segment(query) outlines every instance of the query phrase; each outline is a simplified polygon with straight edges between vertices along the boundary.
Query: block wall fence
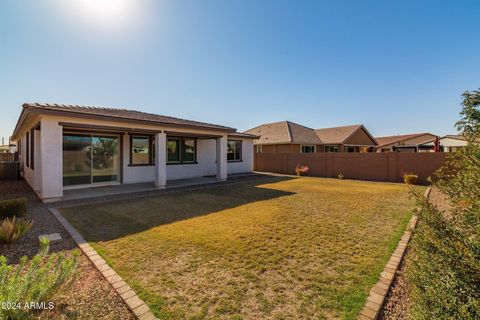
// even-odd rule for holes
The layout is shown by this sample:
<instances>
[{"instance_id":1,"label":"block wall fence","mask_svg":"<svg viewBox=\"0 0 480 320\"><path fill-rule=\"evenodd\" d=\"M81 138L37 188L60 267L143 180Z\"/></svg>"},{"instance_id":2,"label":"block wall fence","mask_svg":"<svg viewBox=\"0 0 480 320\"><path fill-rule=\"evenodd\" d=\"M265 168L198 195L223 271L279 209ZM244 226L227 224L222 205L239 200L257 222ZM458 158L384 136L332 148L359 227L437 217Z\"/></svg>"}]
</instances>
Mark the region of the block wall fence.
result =
<instances>
[{"instance_id":1,"label":"block wall fence","mask_svg":"<svg viewBox=\"0 0 480 320\"><path fill-rule=\"evenodd\" d=\"M427 183L426 179L442 166L448 154L444 153L406 153L392 152L390 153L314 153L310 154L274 153L267 153L255 154L254 165L255 171L272 172L286 174L295 174L295 167L298 165L306 165L310 169L307 175L321 177L337 178L340 173L344 175L345 179L353 179L374 181L397 182L403 182L403 173L413 173L419 175L419 183Z\"/></svg>"}]
</instances>

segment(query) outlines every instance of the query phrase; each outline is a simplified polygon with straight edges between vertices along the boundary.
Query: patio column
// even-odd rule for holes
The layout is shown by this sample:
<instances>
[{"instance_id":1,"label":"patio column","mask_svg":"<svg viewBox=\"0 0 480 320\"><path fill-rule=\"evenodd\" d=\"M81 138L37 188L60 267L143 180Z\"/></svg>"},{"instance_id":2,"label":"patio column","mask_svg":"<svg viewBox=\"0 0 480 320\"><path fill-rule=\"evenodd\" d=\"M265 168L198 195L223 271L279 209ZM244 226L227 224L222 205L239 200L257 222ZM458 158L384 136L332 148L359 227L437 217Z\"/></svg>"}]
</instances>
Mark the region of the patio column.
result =
<instances>
[{"instance_id":1,"label":"patio column","mask_svg":"<svg viewBox=\"0 0 480 320\"><path fill-rule=\"evenodd\" d=\"M41 182L40 184L42 201L47 202L55 201L61 199L63 195L63 128L58 124L58 120L56 121L47 118L41 119L41 133L39 138L40 142L41 172Z\"/></svg>"},{"instance_id":2,"label":"patio column","mask_svg":"<svg viewBox=\"0 0 480 320\"><path fill-rule=\"evenodd\" d=\"M167 148L166 144L167 140L165 133L157 133L155 136L155 187L161 189L166 187L166 174L167 176L166 170Z\"/></svg>"},{"instance_id":3,"label":"patio column","mask_svg":"<svg viewBox=\"0 0 480 320\"><path fill-rule=\"evenodd\" d=\"M216 179L220 181L223 181L227 179L227 137L225 134L224 136L217 138L216 139Z\"/></svg>"}]
</instances>

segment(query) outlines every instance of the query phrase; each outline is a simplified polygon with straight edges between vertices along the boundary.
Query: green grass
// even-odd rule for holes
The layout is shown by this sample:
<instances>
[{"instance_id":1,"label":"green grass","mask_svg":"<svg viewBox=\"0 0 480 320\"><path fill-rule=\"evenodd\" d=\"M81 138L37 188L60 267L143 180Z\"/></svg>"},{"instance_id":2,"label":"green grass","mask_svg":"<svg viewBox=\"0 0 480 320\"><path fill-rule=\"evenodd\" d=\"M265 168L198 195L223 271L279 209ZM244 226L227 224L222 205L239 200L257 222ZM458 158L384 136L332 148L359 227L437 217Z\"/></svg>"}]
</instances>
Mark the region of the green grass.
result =
<instances>
[{"instance_id":1,"label":"green grass","mask_svg":"<svg viewBox=\"0 0 480 320\"><path fill-rule=\"evenodd\" d=\"M66 208L61 210L65 216L148 304L157 317L164 319L281 319L304 318L330 319L335 318L354 319L361 309L370 289L376 281L408 222L413 201L409 199L408 189L406 185L316 178L287 179L283 178L271 178L231 185L165 194L159 196Z\"/></svg>"}]
</instances>

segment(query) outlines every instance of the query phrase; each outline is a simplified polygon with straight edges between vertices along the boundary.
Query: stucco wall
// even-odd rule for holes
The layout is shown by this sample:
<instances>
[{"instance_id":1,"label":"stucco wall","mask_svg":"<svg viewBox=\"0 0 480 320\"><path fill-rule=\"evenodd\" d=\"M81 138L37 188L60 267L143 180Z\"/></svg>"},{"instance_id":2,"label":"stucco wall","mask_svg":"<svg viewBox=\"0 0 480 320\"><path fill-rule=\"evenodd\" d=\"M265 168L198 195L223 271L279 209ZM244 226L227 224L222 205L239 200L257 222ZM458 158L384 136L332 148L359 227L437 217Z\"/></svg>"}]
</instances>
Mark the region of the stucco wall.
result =
<instances>
[{"instance_id":1,"label":"stucco wall","mask_svg":"<svg viewBox=\"0 0 480 320\"><path fill-rule=\"evenodd\" d=\"M109 121L71 117L62 117L54 115L43 115L41 116L33 116L25 121L19 133L22 138L22 145L21 160L23 164L25 178L32 188L37 190L42 198L54 199L63 196L63 127L59 125L60 122L91 125L139 129L155 131L166 130L189 134L225 135L225 133L212 130L184 129L165 126L149 125L124 122ZM167 180L206 176L214 176L217 172L217 155L216 151L217 143L215 139L197 139L197 164L167 165L166 170ZM130 148L130 137L126 133L120 135L122 143L121 162L123 183L154 182L156 174L154 166L129 166ZM225 144L222 148L222 159L225 165L221 172L227 171L231 173L249 172L253 171L253 139L244 139L242 145L242 162L226 164L226 139L221 139ZM41 130L35 140L35 172L26 166L26 146L25 133L39 123L41 124Z\"/></svg>"},{"instance_id":2,"label":"stucco wall","mask_svg":"<svg viewBox=\"0 0 480 320\"><path fill-rule=\"evenodd\" d=\"M253 154L254 150L253 145L253 140L249 139L242 139L242 162L228 162L227 166L227 170L228 174L244 173L248 173L253 171Z\"/></svg>"}]
</instances>

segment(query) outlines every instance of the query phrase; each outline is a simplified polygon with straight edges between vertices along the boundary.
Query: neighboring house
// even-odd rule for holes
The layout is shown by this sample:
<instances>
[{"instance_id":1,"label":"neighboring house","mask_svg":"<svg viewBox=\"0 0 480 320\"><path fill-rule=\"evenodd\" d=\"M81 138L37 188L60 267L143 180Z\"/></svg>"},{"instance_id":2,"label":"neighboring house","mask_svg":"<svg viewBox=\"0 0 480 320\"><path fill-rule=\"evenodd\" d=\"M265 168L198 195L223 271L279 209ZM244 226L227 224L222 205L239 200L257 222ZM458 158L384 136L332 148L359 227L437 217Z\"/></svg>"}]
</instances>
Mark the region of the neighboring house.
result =
<instances>
[{"instance_id":1,"label":"neighboring house","mask_svg":"<svg viewBox=\"0 0 480 320\"><path fill-rule=\"evenodd\" d=\"M0 153L10 153L11 151L11 147L8 145L0 145Z\"/></svg>"},{"instance_id":2,"label":"neighboring house","mask_svg":"<svg viewBox=\"0 0 480 320\"><path fill-rule=\"evenodd\" d=\"M374 151L376 144L375 140L363 125L357 125L320 129L313 129L288 121L278 122L260 125L244 132L261 137L254 141L255 149L256 153L306 153L329 152L353 152Z\"/></svg>"},{"instance_id":3,"label":"neighboring house","mask_svg":"<svg viewBox=\"0 0 480 320\"><path fill-rule=\"evenodd\" d=\"M161 188L165 187L169 180L209 176L216 176L218 180L226 180L227 174L253 172L253 141L257 136L237 132L234 128L130 110L66 105L29 103L24 105L11 140L17 143L24 178L44 202L61 200L64 189L81 188L96 186L148 182L154 182L156 187Z\"/></svg>"},{"instance_id":4,"label":"neighboring house","mask_svg":"<svg viewBox=\"0 0 480 320\"><path fill-rule=\"evenodd\" d=\"M434 145L433 143L438 136L428 133L416 133L414 134L399 135L380 137L375 137L378 143L377 148L377 152L434 152Z\"/></svg>"},{"instance_id":5,"label":"neighboring house","mask_svg":"<svg viewBox=\"0 0 480 320\"><path fill-rule=\"evenodd\" d=\"M446 152L452 153L453 152L457 152L463 150L468 144L468 143L465 138L461 135L447 135L445 136L440 138L440 145L441 151ZM424 145L433 146L434 142L430 142Z\"/></svg>"},{"instance_id":6,"label":"neighboring house","mask_svg":"<svg viewBox=\"0 0 480 320\"><path fill-rule=\"evenodd\" d=\"M323 146L324 152L374 152L377 142L375 139L363 125L352 125L348 126L344 126L320 129L316 129L315 132L322 142Z\"/></svg>"}]
</instances>

